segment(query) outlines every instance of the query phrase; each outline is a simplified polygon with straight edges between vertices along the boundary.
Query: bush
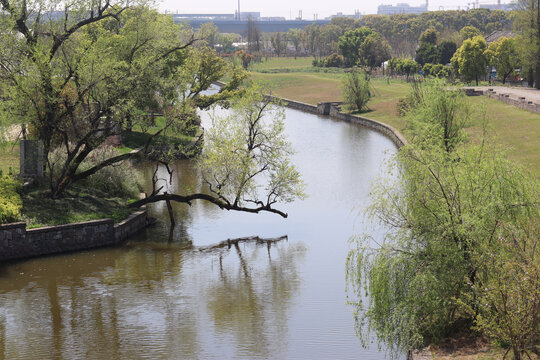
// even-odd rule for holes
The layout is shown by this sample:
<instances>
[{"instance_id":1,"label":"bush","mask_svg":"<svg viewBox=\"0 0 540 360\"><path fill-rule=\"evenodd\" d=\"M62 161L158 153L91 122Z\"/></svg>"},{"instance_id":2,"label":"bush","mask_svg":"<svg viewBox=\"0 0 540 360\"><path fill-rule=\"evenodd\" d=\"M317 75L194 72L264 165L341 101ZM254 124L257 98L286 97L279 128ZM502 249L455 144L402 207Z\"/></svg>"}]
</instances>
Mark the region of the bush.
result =
<instances>
[{"instance_id":1,"label":"bush","mask_svg":"<svg viewBox=\"0 0 540 360\"><path fill-rule=\"evenodd\" d=\"M9 176L0 176L0 223L8 223L18 221L21 217L22 201L18 191L20 188L20 182L13 178Z\"/></svg>"},{"instance_id":2,"label":"bush","mask_svg":"<svg viewBox=\"0 0 540 360\"><path fill-rule=\"evenodd\" d=\"M423 72L425 77L431 76L433 77L442 78L446 78L450 77L451 73L451 68L441 64L436 64L426 63L423 67Z\"/></svg>"},{"instance_id":3,"label":"bush","mask_svg":"<svg viewBox=\"0 0 540 360\"><path fill-rule=\"evenodd\" d=\"M112 197L136 197L139 192L138 180L139 176L138 172L129 161L124 161L117 164L105 167L89 177L81 181L80 184L91 189L98 190ZM91 153L80 166L79 171L82 172L112 157L119 155L119 152L112 146L105 145L98 148ZM60 165L65 163L65 150L61 148L57 148L49 155L50 161L53 166L53 177L55 177Z\"/></svg>"},{"instance_id":4,"label":"bush","mask_svg":"<svg viewBox=\"0 0 540 360\"><path fill-rule=\"evenodd\" d=\"M407 78L411 75L415 74L418 70L419 66L413 59L393 58L389 60L388 66L391 74L403 75L407 75Z\"/></svg>"},{"instance_id":5,"label":"bush","mask_svg":"<svg viewBox=\"0 0 540 360\"><path fill-rule=\"evenodd\" d=\"M330 55L325 59L324 58L323 66L326 67L340 67L344 66L344 57L336 53L333 53Z\"/></svg>"},{"instance_id":6,"label":"bush","mask_svg":"<svg viewBox=\"0 0 540 360\"><path fill-rule=\"evenodd\" d=\"M342 82L342 86L344 97L344 102L345 108L351 111L363 111L367 110L367 105L371 97L370 82L369 76L363 71L358 69L354 69L346 75Z\"/></svg>"}]
</instances>

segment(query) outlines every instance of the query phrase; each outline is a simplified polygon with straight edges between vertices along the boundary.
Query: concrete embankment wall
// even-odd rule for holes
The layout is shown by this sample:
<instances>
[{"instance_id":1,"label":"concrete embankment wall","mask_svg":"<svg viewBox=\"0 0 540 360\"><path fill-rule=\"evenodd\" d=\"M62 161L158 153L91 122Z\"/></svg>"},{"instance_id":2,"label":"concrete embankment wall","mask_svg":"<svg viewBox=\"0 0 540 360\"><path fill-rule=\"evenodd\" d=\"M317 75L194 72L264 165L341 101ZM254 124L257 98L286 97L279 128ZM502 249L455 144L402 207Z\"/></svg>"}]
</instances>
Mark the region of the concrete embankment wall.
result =
<instances>
[{"instance_id":1,"label":"concrete embankment wall","mask_svg":"<svg viewBox=\"0 0 540 360\"><path fill-rule=\"evenodd\" d=\"M360 116L340 112L339 103L321 103L316 106L288 99L285 99L277 97L270 97L281 102L282 105L291 108L318 115L327 115L334 119L358 124L369 128L383 134L392 140L398 148L404 146L407 142L401 133L394 128L388 125L378 121Z\"/></svg>"},{"instance_id":2,"label":"concrete embankment wall","mask_svg":"<svg viewBox=\"0 0 540 360\"><path fill-rule=\"evenodd\" d=\"M104 219L63 225L38 228L27 230L24 222L0 225L0 261L19 259L88 249L100 247L116 245L147 226L148 222L146 209L132 214L125 220L117 224L111 219Z\"/></svg>"}]
</instances>

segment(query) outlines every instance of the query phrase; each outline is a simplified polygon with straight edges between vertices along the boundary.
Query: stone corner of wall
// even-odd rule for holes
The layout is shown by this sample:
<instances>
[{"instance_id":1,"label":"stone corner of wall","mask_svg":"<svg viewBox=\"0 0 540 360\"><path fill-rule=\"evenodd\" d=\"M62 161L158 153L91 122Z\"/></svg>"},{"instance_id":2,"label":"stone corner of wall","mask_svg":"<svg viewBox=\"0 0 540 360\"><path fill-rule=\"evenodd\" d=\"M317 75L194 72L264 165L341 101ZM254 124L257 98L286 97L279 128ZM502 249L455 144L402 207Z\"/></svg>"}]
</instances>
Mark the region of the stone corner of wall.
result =
<instances>
[{"instance_id":1,"label":"stone corner of wall","mask_svg":"<svg viewBox=\"0 0 540 360\"><path fill-rule=\"evenodd\" d=\"M0 224L0 231L7 230L15 229L20 228L26 228L27 224L24 222L16 222L12 223Z\"/></svg>"}]
</instances>

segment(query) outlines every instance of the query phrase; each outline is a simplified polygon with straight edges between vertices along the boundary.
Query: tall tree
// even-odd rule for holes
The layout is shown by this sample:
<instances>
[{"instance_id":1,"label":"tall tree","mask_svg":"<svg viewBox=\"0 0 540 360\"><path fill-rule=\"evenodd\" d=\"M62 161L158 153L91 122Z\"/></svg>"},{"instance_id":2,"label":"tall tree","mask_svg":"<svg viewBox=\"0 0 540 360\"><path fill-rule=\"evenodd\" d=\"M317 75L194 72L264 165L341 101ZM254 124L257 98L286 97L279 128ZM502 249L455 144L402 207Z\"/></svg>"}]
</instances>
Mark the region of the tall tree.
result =
<instances>
[{"instance_id":1,"label":"tall tree","mask_svg":"<svg viewBox=\"0 0 540 360\"><path fill-rule=\"evenodd\" d=\"M523 61L523 67L527 75L528 82L530 87L534 86L540 90L540 0L520 0L518 3L518 11L516 12L515 29L522 35L519 42L519 47Z\"/></svg>"},{"instance_id":2,"label":"tall tree","mask_svg":"<svg viewBox=\"0 0 540 360\"><path fill-rule=\"evenodd\" d=\"M445 40L440 43L438 47L439 53L439 63L445 65L449 63L450 63L451 59L456 51L457 50L457 46L455 42L449 40Z\"/></svg>"},{"instance_id":3,"label":"tall tree","mask_svg":"<svg viewBox=\"0 0 540 360\"><path fill-rule=\"evenodd\" d=\"M207 70L217 71L217 73L200 75L190 82L181 70L188 56L188 47L194 42L189 30L175 25L171 19L143 6L132 6L131 2L96 2L76 1L71 3L56 20L45 15L56 3L44 2L32 3L33 9L25 2L12 3L3 0L1 4L6 15L1 24L6 27L0 32L6 38L9 49L0 60L0 71L2 91L9 105L3 108L7 115L16 118L19 123L28 125L38 139L43 140L48 169L51 197L59 197L73 183L92 175L103 168L136 155L124 154L112 157L81 172L80 167L84 160L110 136L120 134L122 130L145 118L139 115L146 112L162 110L167 119L166 124L154 137L176 123L180 125L187 119L192 119L191 112L185 113L180 98L188 101L190 106L208 104L217 99L203 95L201 89L208 85L207 80L226 70L222 66L214 67L198 63ZM63 147L66 156L62 164L53 163L48 155L53 148ZM223 61L210 53L206 53L215 65ZM42 14L33 18L28 14ZM234 79L232 87L239 85ZM183 80L185 85L178 86Z\"/></svg>"},{"instance_id":4,"label":"tall tree","mask_svg":"<svg viewBox=\"0 0 540 360\"><path fill-rule=\"evenodd\" d=\"M498 77L502 78L502 83L505 84L507 77L513 73L520 65L520 60L515 43L515 39L511 38L502 37L495 42L491 43L486 51L486 54L490 64L495 67Z\"/></svg>"},{"instance_id":5,"label":"tall tree","mask_svg":"<svg viewBox=\"0 0 540 360\"><path fill-rule=\"evenodd\" d=\"M362 43L359 50L360 59L360 63L365 66L371 69L381 66L381 64L389 59L391 50L389 43L378 33L374 33L366 37L366 38Z\"/></svg>"},{"instance_id":6,"label":"tall tree","mask_svg":"<svg viewBox=\"0 0 540 360\"><path fill-rule=\"evenodd\" d=\"M261 47L262 35L258 25L256 21L250 15L247 20L247 33L248 49L252 52L261 52Z\"/></svg>"},{"instance_id":7,"label":"tall tree","mask_svg":"<svg viewBox=\"0 0 540 360\"><path fill-rule=\"evenodd\" d=\"M287 35L289 40L293 45L295 49L295 58L299 55L303 42L303 37L305 37L305 32L301 29L290 29Z\"/></svg>"},{"instance_id":8,"label":"tall tree","mask_svg":"<svg viewBox=\"0 0 540 360\"><path fill-rule=\"evenodd\" d=\"M286 51L287 47L287 41L285 37L279 32L276 33L272 35L271 34L270 40L275 53L278 57L280 56Z\"/></svg>"},{"instance_id":9,"label":"tall tree","mask_svg":"<svg viewBox=\"0 0 540 360\"><path fill-rule=\"evenodd\" d=\"M361 27L354 30L348 31L342 36L339 39L339 48L341 52L345 59L347 65L350 66L356 65L359 61L361 57L359 51L364 40L370 35L374 34L374 31L366 27Z\"/></svg>"},{"instance_id":10,"label":"tall tree","mask_svg":"<svg viewBox=\"0 0 540 360\"><path fill-rule=\"evenodd\" d=\"M284 113L282 108L265 96L265 92L260 87L254 87L232 102L232 112L229 116L213 118L212 126L206 133L204 151L198 162L198 166L202 178L209 191L205 193L169 194L156 191L147 197L132 204L134 206L161 201L176 201L190 204L193 200L202 200L210 202L223 209L258 213L262 211L275 213L287 218L286 213L274 208L277 202L289 202L305 196L303 192L304 185L298 172L289 160L293 150L284 135Z\"/></svg>"},{"instance_id":11,"label":"tall tree","mask_svg":"<svg viewBox=\"0 0 540 360\"><path fill-rule=\"evenodd\" d=\"M486 73L487 57L485 52L487 48L486 42L482 36L476 36L471 39L465 40L460 48L455 53L451 60L452 63L456 72L464 76L466 81L470 81L474 79L478 86L478 77Z\"/></svg>"}]
</instances>

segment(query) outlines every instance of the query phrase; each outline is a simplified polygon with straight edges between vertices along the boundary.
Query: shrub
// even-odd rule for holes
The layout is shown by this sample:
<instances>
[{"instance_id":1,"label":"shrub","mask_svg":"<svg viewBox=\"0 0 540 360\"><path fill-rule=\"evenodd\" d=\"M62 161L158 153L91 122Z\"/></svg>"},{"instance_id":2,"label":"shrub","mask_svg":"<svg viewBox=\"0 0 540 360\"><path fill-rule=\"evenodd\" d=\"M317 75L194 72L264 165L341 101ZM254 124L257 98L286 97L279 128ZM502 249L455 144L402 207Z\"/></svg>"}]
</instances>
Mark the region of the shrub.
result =
<instances>
[{"instance_id":1,"label":"shrub","mask_svg":"<svg viewBox=\"0 0 540 360\"><path fill-rule=\"evenodd\" d=\"M354 69L346 75L342 82L342 86L344 97L344 104L346 109L353 111L363 111L367 110L367 105L371 96L370 83L369 76L363 71L358 69Z\"/></svg>"},{"instance_id":2,"label":"shrub","mask_svg":"<svg viewBox=\"0 0 540 360\"><path fill-rule=\"evenodd\" d=\"M446 78L450 77L451 73L451 69L448 67L444 65L440 64L436 64L426 63L423 67L423 72L425 77L430 76L440 78Z\"/></svg>"},{"instance_id":3,"label":"shrub","mask_svg":"<svg viewBox=\"0 0 540 360\"><path fill-rule=\"evenodd\" d=\"M22 201L18 191L20 187L20 182L13 178L9 176L0 176L0 223L6 223L18 221L21 217Z\"/></svg>"},{"instance_id":4,"label":"shrub","mask_svg":"<svg viewBox=\"0 0 540 360\"><path fill-rule=\"evenodd\" d=\"M117 164L105 167L89 177L81 181L80 184L91 189L98 190L113 197L136 197L139 191L138 181L139 174L129 161L124 161ZM90 154L80 166L79 171L84 171L112 157L119 155L119 153L113 146L104 145L91 152ZM58 147L49 155L49 159L53 167L53 178L55 176L59 166L65 162L66 155L64 149Z\"/></svg>"},{"instance_id":5,"label":"shrub","mask_svg":"<svg viewBox=\"0 0 540 360\"><path fill-rule=\"evenodd\" d=\"M324 67L342 67L344 64L344 57L336 53L333 53L327 57L324 61Z\"/></svg>"}]
</instances>

